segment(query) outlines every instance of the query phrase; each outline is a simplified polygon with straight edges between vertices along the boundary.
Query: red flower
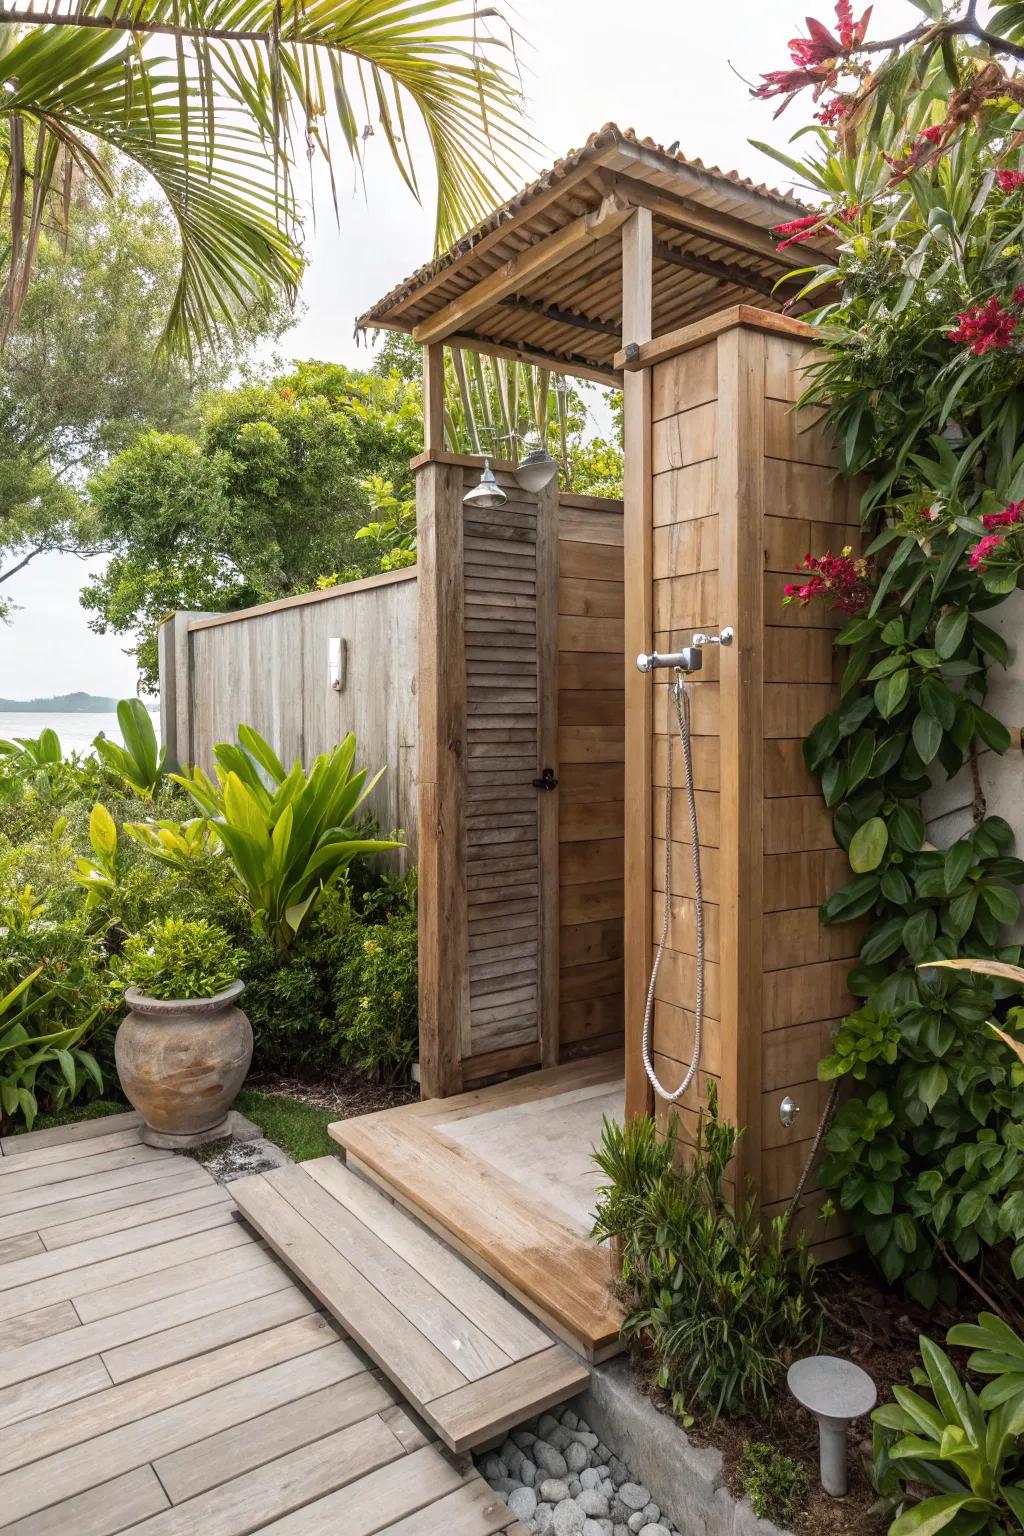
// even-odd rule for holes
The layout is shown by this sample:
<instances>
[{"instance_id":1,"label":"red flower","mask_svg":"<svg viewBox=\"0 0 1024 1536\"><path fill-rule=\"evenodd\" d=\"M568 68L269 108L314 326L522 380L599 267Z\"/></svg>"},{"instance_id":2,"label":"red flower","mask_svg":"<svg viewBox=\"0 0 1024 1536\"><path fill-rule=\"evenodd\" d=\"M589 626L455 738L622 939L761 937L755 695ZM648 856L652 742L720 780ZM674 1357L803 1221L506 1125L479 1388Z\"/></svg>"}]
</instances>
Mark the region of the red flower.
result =
<instances>
[{"instance_id":1,"label":"red flower","mask_svg":"<svg viewBox=\"0 0 1024 1536\"><path fill-rule=\"evenodd\" d=\"M1011 303L1016 307L1024 307L1024 285L1018 285L1013 291Z\"/></svg>"},{"instance_id":2,"label":"red flower","mask_svg":"<svg viewBox=\"0 0 1024 1536\"><path fill-rule=\"evenodd\" d=\"M785 237L777 245L776 249L780 251L795 243L801 243L813 238L817 235L835 237L837 232L831 224L824 222L824 214L803 217L773 227L773 232ZM835 216L845 221L851 221L860 211L860 205L852 205L838 211Z\"/></svg>"},{"instance_id":3,"label":"red flower","mask_svg":"<svg viewBox=\"0 0 1024 1536\"><path fill-rule=\"evenodd\" d=\"M817 121L827 127L833 127L842 120L849 109L851 103L849 98L837 95L824 105L815 115Z\"/></svg>"},{"instance_id":4,"label":"red flower","mask_svg":"<svg viewBox=\"0 0 1024 1536\"><path fill-rule=\"evenodd\" d=\"M1008 169L998 169L996 173L996 179L1001 190L1008 195L1013 193L1024 184L1024 173Z\"/></svg>"},{"instance_id":5,"label":"red flower","mask_svg":"<svg viewBox=\"0 0 1024 1536\"><path fill-rule=\"evenodd\" d=\"M756 98L767 99L777 95L783 95L785 99L774 115L779 116L799 92L807 86L815 86L814 96L816 100L825 87L834 83L836 76L834 68L830 66L771 71L762 75L762 84L750 93Z\"/></svg>"},{"instance_id":6,"label":"red flower","mask_svg":"<svg viewBox=\"0 0 1024 1536\"><path fill-rule=\"evenodd\" d=\"M793 63L799 66L809 66L833 60L843 51L843 44L821 23L814 18L806 17L809 38L798 37L790 40L788 45Z\"/></svg>"},{"instance_id":7,"label":"red flower","mask_svg":"<svg viewBox=\"0 0 1024 1536\"><path fill-rule=\"evenodd\" d=\"M984 303L972 306L957 316L958 326L946 335L951 342L969 344L975 356L981 356L993 349L1004 349L1011 345L1017 322L1015 316L1003 307L999 299L994 296Z\"/></svg>"},{"instance_id":8,"label":"red flower","mask_svg":"<svg viewBox=\"0 0 1024 1536\"><path fill-rule=\"evenodd\" d=\"M1024 502L1009 503L1002 512L984 515L981 520L983 527L987 530L999 528L1014 527L1024 519Z\"/></svg>"},{"instance_id":9,"label":"red flower","mask_svg":"<svg viewBox=\"0 0 1024 1536\"><path fill-rule=\"evenodd\" d=\"M851 50L863 43L872 10L870 5L857 22L853 21L851 0L839 0L836 6L837 28L840 40L845 49Z\"/></svg>"},{"instance_id":10,"label":"red flower","mask_svg":"<svg viewBox=\"0 0 1024 1536\"><path fill-rule=\"evenodd\" d=\"M941 144L945 131L945 124L939 124L920 131L918 137L925 140L934 145Z\"/></svg>"},{"instance_id":11,"label":"red flower","mask_svg":"<svg viewBox=\"0 0 1024 1536\"><path fill-rule=\"evenodd\" d=\"M831 606L849 615L861 612L872 599L871 562L853 556L850 547L846 547L838 557L828 553L819 557L808 554L799 568L813 573L805 584L791 583L784 588L784 605L797 601L804 605L817 598L831 599Z\"/></svg>"},{"instance_id":12,"label":"red flower","mask_svg":"<svg viewBox=\"0 0 1024 1536\"><path fill-rule=\"evenodd\" d=\"M972 570L984 570L989 556L1003 544L1005 535L990 534L980 540L970 551L969 565Z\"/></svg>"}]
</instances>

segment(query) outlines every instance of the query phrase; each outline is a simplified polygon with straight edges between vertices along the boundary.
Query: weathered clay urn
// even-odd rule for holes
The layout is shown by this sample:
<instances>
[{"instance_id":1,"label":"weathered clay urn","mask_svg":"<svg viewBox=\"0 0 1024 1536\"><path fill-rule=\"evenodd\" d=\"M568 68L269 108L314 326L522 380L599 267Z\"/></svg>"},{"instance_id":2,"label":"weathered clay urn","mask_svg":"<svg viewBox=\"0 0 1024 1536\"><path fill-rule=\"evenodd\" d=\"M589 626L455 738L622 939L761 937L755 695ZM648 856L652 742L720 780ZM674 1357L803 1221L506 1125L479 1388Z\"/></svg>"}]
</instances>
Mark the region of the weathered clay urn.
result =
<instances>
[{"instance_id":1,"label":"weathered clay urn","mask_svg":"<svg viewBox=\"0 0 1024 1536\"><path fill-rule=\"evenodd\" d=\"M253 1052L253 1035L247 1016L235 1003L245 986L239 980L211 998L194 1000L159 1000L130 987L124 996L129 1009L116 1034L115 1060L122 1089L145 1123L142 1139L151 1145L170 1148L195 1145L230 1133L229 1110L245 1079Z\"/></svg>"}]
</instances>

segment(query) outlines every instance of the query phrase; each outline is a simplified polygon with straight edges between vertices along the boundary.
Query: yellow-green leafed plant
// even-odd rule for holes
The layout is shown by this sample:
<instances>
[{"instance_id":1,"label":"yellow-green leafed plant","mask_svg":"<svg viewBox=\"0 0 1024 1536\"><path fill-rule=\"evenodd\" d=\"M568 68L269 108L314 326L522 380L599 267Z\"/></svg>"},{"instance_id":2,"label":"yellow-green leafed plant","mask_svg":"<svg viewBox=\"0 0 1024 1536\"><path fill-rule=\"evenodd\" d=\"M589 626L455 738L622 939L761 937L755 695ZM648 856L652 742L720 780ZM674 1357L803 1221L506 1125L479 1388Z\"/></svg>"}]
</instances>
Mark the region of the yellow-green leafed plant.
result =
<instances>
[{"instance_id":1,"label":"yellow-green leafed plant","mask_svg":"<svg viewBox=\"0 0 1024 1536\"><path fill-rule=\"evenodd\" d=\"M119 888L117 864L118 846L118 830L113 815L98 801L93 807L89 820L89 835L94 858L81 855L76 858L73 879L86 890L86 904L90 911L98 909L111 916L119 896Z\"/></svg>"},{"instance_id":2,"label":"yellow-green leafed plant","mask_svg":"<svg viewBox=\"0 0 1024 1536\"><path fill-rule=\"evenodd\" d=\"M130 789L144 799L151 800L165 775L166 747L159 747L151 716L140 699L122 699L117 706L117 716L123 739L123 746L109 740L101 734L94 740L94 746L104 766Z\"/></svg>"},{"instance_id":3,"label":"yellow-green leafed plant","mask_svg":"<svg viewBox=\"0 0 1024 1536\"><path fill-rule=\"evenodd\" d=\"M967 958L958 958L948 960L931 962L928 967L918 966L919 970L932 967L967 971L994 977L1005 981L1016 982L1024 992L1024 967L993 959ZM1024 1064L1024 1044L991 1020L988 1026L1017 1056Z\"/></svg>"},{"instance_id":4,"label":"yellow-green leafed plant","mask_svg":"<svg viewBox=\"0 0 1024 1536\"><path fill-rule=\"evenodd\" d=\"M257 925L272 938L278 954L285 954L322 890L336 880L355 859L399 847L395 842L363 837L354 816L381 775L368 779L366 770L354 771L356 739L351 733L331 752L318 756L307 774L298 760L288 772L267 742L253 728L242 725L237 744L219 744L215 749L217 783L198 767L172 778L186 789L210 820L252 909Z\"/></svg>"},{"instance_id":5,"label":"yellow-green leafed plant","mask_svg":"<svg viewBox=\"0 0 1024 1536\"><path fill-rule=\"evenodd\" d=\"M147 852L160 861L179 869L186 869L215 851L219 856L219 847L207 817L199 817L181 823L170 820L124 823L123 830Z\"/></svg>"},{"instance_id":6,"label":"yellow-green leafed plant","mask_svg":"<svg viewBox=\"0 0 1024 1536\"><path fill-rule=\"evenodd\" d=\"M72 1028L38 1032L38 1024L29 1029L27 1021L44 1008L52 993L44 991L31 992L43 969L40 965L0 999L0 1130L20 1118L30 1130L37 1115L39 1098L52 1110L75 1098L88 1078L101 1090L104 1082L96 1060L80 1043L94 1023L94 1013Z\"/></svg>"}]
</instances>

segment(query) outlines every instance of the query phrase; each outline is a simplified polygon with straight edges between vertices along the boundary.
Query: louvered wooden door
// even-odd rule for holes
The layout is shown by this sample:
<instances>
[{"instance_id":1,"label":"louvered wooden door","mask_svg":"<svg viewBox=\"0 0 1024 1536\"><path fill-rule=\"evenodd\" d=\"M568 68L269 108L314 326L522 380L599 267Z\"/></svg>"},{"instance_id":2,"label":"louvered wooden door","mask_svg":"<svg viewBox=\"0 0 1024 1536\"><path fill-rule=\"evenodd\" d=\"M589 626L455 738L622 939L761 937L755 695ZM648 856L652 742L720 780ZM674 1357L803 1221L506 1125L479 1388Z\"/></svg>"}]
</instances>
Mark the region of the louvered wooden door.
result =
<instances>
[{"instance_id":1,"label":"louvered wooden door","mask_svg":"<svg viewBox=\"0 0 1024 1536\"><path fill-rule=\"evenodd\" d=\"M468 926L468 996L462 1030L463 1075L467 1082L505 1066L557 1059L558 958L557 788L542 788L534 781L557 778L557 491L545 492L539 500L520 491L512 477L501 477L510 499L500 510L463 509L463 631L466 694L463 837ZM466 474L467 490L480 479L476 470Z\"/></svg>"}]
</instances>

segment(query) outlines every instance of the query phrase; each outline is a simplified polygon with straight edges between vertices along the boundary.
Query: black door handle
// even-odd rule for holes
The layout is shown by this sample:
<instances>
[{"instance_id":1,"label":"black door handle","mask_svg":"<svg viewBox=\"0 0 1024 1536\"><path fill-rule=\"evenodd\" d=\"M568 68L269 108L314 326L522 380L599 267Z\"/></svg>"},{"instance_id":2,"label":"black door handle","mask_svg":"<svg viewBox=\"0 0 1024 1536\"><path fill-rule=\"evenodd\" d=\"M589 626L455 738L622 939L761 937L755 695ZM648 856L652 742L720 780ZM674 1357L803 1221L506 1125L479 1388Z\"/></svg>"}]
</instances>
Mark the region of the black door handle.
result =
<instances>
[{"instance_id":1,"label":"black door handle","mask_svg":"<svg viewBox=\"0 0 1024 1536\"><path fill-rule=\"evenodd\" d=\"M554 791L558 786L558 780L552 768L544 768L540 777L534 778L533 785L537 790Z\"/></svg>"}]
</instances>

